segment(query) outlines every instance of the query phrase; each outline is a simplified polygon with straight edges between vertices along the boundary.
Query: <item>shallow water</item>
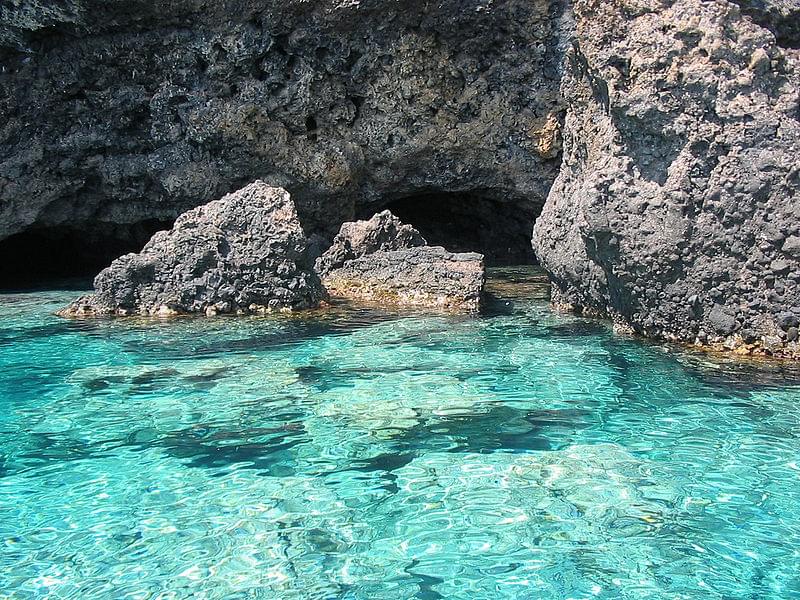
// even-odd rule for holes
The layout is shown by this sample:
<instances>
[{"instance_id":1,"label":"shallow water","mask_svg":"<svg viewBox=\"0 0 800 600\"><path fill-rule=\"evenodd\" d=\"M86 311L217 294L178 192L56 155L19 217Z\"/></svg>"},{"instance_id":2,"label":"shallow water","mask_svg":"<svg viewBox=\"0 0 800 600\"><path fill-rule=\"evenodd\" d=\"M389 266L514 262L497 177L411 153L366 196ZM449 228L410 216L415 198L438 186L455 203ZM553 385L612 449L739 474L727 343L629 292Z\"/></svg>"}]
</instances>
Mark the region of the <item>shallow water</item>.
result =
<instances>
[{"instance_id":1,"label":"shallow water","mask_svg":"<svg viewBox=\"0 0 800 600\"><path fill-rule=\"evenodd\" d=\"M800 598L800 373L790 365L736 361L614 335L605 323L551 313L540 274L506 268L491 283L496 299L484 316L428 314L342 306L327 313L259 318L64 321L51 314L76 293L44 292L0 295L0 587L4 598L534 599L597 598Z\"/></svg>"}]
</instances>

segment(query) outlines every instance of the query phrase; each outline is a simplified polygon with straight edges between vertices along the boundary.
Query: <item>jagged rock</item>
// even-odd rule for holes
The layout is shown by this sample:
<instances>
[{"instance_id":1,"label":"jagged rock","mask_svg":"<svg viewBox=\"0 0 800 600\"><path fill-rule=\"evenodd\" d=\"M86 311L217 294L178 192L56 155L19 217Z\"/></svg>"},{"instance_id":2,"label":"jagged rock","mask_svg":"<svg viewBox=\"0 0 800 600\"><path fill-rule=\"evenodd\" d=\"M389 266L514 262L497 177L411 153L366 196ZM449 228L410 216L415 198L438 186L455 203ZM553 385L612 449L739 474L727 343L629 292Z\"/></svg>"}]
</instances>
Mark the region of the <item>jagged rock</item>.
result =
<instances>
[{"instance_id":1,"label":"jagged rock","mask_svg":"<svg viewBox=\"0 0 800 600\"><path fill-rule=\"evenodd\" d=\"M308 257L307 242L288 191L257 181L240 190L180 215L172 229L155 234L140 253L123 255L95 277L93 294L78 299L60 313L65 316L93 314L144 315L167 315L185 313L265 312L275 310L299 309L317 306L326 295Z\"/></svg>"},{"instance_id":2,"label":"jagged rock","mask_svg":"<svg viewBox=\"0 0 800 600\"><path fill-rule=\"evenodd\" d=\"M388 210L374 215L371 219L344 223L331 246L316 262L316 269L329 293L335 296L400 305L454 308L474 310L479 307L485 279L484 256L474 253L451 253L440 247L429 247L416 229L403 223Z\"/></svg>"},{"instance_id":3,"label":"jagged rock","mask_svg":"<svg viewBox=\"0 0 800 600\"><path fill-rule=\"evenodd\" d=\"M403 223L389 211L386 210L376 214L370 219L344 223L329 249L316 261L315 269L322 278L335 269L342 267L347 261L379 251L395 250L427 245L426 241L414 227Z\"/></svg>"},{"instance_id":4,"label":"jagged rock","mask_svg":"<svg viewBox=\"0 0 800 600\"><path fill-rule=\"evenodd\" d=\"M386 304L477 310L480 306L485 277L483 256L476 253L451 253L441 247L419 246L400 250L379 251L347 261L344 265L328 273L322 281L331 295L355 299L374 301Z\"/></svg>"},{"instance_id":5,"label":"jagged rock","mask_svg":"<svg viewBox=\"0 0 800 600\"><path fill-rule=\"evenodd\" d=\"M692 342L696 340L715 347L800 357L800 347L779 329L778 318L787 312L800 317L800 258L796 250L800 224L800 109L800 55L727 2L640 0L633 11L628 1L574 0L574 28L561 89L569 107L565 118L563 165L534 231L535 251L554 282L554 302L582 311L606 316L647 336ZM757 3L743 0L750 14L758 16Z\"/></svg>"},{"instance_id":6,"label":"jagged rock","mask_svg":"<svg viewBox=\"0 0 800 600\"><path fill-rule=\"evenodd\" d=\"M531 224L559 167L559 105L553 9L548 2L465 0L386 2L382 0L172 0L168 2L117 0L14 0L0 5L0 239L26 230L65 226L86 232L101 223L129 224L154 219L169 220L188 209L217 198L240 183L261 178L290 189L306 231L333 236L343 222L368 209L376 212L393 200L422 191L477 191L490 200L510 198Z\"/></svg>"},{"instance_id":7,"label":"jagged rock","mask_svg":"<svg viewBox=\"0 0 800 600\"><path fill-rule=\"evenodd\" d=\"M6 3L0 11L0 128L0 240L19 233L54 239L57 228L70 228L72 237L92 230L118 241L129 225L165 221L218 195L234 183L262 176L291 188L308 231L328 240L345 220L417 196L448 195L482 228L492 212L469 208L476 198L492 200L494 208L512 206L503 222L532 223L546 196L549 200L535 230L535 250L553 280L555 303L611 318L645 335L729 347L745 344L775 352L775 336L785 335L778 354L800 356L800 347L775 321L783 311L800 317L799 126L800 4L795 0L571 0L564 2L445 0L439 3L318 0L182 0L164 3L94 0ZM0 256L10 265L26 254L11 250Z\"/></svg>"}]
</instances>

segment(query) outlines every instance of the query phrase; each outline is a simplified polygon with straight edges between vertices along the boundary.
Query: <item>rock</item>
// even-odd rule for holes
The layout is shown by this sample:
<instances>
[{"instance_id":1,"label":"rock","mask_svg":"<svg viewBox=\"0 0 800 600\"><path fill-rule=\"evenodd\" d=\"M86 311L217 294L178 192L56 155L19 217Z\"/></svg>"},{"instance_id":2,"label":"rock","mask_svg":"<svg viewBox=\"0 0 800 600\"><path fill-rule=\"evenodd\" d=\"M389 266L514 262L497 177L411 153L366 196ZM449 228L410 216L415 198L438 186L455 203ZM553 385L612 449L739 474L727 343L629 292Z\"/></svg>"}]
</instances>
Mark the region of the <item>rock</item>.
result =
<instances>
[{"instance_id":1,"label":"rock","mask_svg":"<svg viewBox=\"0 0 800 600\"><path fill-rule=\"evenodd\" d=\"M332 295L354 299L401 305L452 308L474 310L479 308L485 280L484 256L476 253L451 253L440 247L429 247L416 229L403 223L388 211L382 211L368 220L344 223L331 246L316 262L316 268L328 292Z\"/></svg>"},{"instance_id":2,"label":"rock","mask_svg":"<svg viewBox=\"0 0 800 600\"><path fill-rule=\"evenodd\" d=\"M747 351L792 355L796 351L776 341L777 317L788 306L800 305L800 253L797 248L800 191L797 158L800 154L800 61L796 49L797 3L780 0L739 0L748 17L730 2L641 0L633 11L626 0L603 2L574 0L574 29L570 32L561 90L568 105L563 128L563 161L533 234L535 252L554 283L554 299L577 310L604 315L649 337L693 342L707 332L709 344L735 349L741 344L740 329L757 342ZM688 312L685 298L698 298Z\"/></svg>"},{"instance_id":3,"label":"rock","mask_svg":"<svg viewBox=\"0 0 800 600\"><path fill-rule=\"evenodd\" d=\"M793 235L787 238L784 243L782 247L782 251L795 257L800 258L800 236Z\"/></svg>"},{"instance_id":4,"label":"rock","mask_svg":"<svg viewBox=\"0 0 800 600\"><path fill-rule=\"evenodd\" d=\"M259 177L290 189L307 234L322 232L332 238L341 224L365 210L376 213L392 200L424 191L478 190L490 199L516 198L515 205L534 219L558 170L560 114L556 48L559 10L547 2L466 0L386 2L375 0L177 0L162 3L114 0L14 0L0 5L0 239L34 228L69 226L84 232L95 228L98 220L126 225L153 219L168 220Z\"/></svg>"},{"instance_id":5,"label":"rock","mask_svg":"<svg viewBox=\"0 0 800 600\"><path fill-rule=\"evenodd\" d=\"M62 249L55 240L67 228L70 241L100 230L115 243L130 230L151 227L216 197L239 182L265 176L291 190L308 234L317 234L314 255L345 221L409 200L447 195L468 227L500 222L486 206L504 209L504 222L526 229L541 209L534 236L535 252L554 283L554 300L584 313L610 316L618 325L655 338L691 341L718 331L708 320L714 305L735 307L741 328L758 341L774 333L778 312L800 304L800 165L800 111L800 4L795 0L577 0L554 2L463 0L423 1L185 0L163 3L63 0L57 3L13 1L0 12L0 168L0 245L0 263L11 264L30 258L5 238L20 233L51 243L44 255ZM146 265L128 265L137 277Z\"/></svg>"},{"instance_id":6,"label":"rock","mask_svg":"<svg viewBox=\"0 0 800 600\"><path fill-rule=\"evenodd\" d=\"M788 311L785 311L778 314L777 319L777 323L779 327L783 330L787 331L793 327L797 327L800 322L800 318L793 313Z\"/></svg>"},{"instance_id":7,"label":"rock","mask_svg":"<svg viewBox=\"0 0 800 600\"><path fill-rule=\"evenodd\" d=\"M404 224L389 211L385 210L375 215L369 220L344 223L329 249L316 261L315 268L319 275L323 278L333 270L342 267L347 261L379 251L396 250L426 245L426 241L414 227Z\"/></svg>"},{"instance_id":8,"label":"rock","mask_svg":"<svg viewBox=\"0 0 800 600\"><path fill-rule=\"evenodd\" d=\"M418 246L400 250L380 251L347 261L343 266L328 273L323 281L328 292L333 296L391 304L466 310L477 310L480 306L485 277L483 256L476 253L451 253L440 247Z\"/></svg>"},{"instance_id":9,"label":"rock","mask_svg":"<svg viewBox=\"0 0 800 600\"><path fill-rule=\"evenodd\" d=\"M714 304L708 314L706 320L717 333L723 336L731 334L736 328L737 322L734 314L728 309L718 304Z\"/></svg>"},{"instance_id":10,"label":"rock","mask_svg":"<svg viewBox=\"0 0 800 600\"><path fill-rule=\"evenodd\" d=\"M95 278L93 294L78 299L59 313L65 316L100 314L168 316L185 313L202 313L208 315L235 312L264 312L315 307L326 296L307 252L307 242L288 191L257 181L240 190L180 215L171 230L156 233L139 254L127 254L116 260Z\"/></svg>"}]
</instances>

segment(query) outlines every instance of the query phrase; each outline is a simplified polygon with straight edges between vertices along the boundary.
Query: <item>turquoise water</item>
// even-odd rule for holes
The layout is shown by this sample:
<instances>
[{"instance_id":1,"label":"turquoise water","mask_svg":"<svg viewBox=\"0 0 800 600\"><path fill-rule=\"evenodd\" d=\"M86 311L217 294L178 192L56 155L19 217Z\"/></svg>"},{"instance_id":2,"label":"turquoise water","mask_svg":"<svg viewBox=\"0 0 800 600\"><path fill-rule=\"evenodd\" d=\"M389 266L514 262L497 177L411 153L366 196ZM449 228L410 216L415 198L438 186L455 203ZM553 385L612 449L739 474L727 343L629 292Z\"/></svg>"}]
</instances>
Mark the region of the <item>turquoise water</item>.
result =
<instances>
[{"instance_id":1,"label":"turquoise water","mask_svg":"<svg viewBox=\"0 0 800 600\"><path fill-rule=\"evenodd\" d=\"M492 286L498 298L483 317L403 312L341 306L328 313L260 318L66 321L52 316L75 292L40 292L0 296L0 595L4 598L337 599L800 598L800 373L786 365L738 362L614 335L605 323L551 313L539 275L511 269L499 272Z\"/></svg>"}]
</instances>

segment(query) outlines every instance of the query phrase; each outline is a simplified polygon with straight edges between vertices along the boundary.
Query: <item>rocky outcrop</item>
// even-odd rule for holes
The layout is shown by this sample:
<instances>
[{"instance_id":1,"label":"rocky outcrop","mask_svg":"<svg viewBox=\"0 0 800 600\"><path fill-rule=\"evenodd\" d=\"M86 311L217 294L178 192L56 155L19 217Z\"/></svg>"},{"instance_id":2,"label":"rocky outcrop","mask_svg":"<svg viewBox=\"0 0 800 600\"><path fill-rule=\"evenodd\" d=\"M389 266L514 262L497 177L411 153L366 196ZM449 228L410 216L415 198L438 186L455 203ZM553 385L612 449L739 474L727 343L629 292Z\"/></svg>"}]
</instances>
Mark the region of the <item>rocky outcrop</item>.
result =
<instances>
[{"instance_id":1,"label":"rocky outcrop","mask_svg":"<svg viewBox=\"0 0 800 600\"><path fill-rule=\"evenodd\" d=\"M393 201L422 193L471 191L515 209L531 226L559 167L559 99L551 3L543 0L466 0L387 2L380 0L242 0L146 2L142 0L14 0L0 5L0 236L67 225L79 231L96 230L99 223L128 224L154 219L167 220L260 178L290 190L306 231L332 237L343 222L380 210Z\"/></svg>"},{"instance_id":2,"label":"rocky outcrop","mask_svg":"<svg viewBox=\"0 0 800 600\"><path fill-rule=\"evenodd\" d=\"M334 296L401 305L477 310L480 306L485 279L484 256L476 253L452 253L441 247L429 247L416 229L403 223L389 211L382 211L368 220L344 223L331 246L316 262L316 269L329 293Z\"/></svg>"},{"instance_id":3,"label":"rocky outcrop","mask_svg":"<svg viewBox=\"0 0 800 600\"><path fill-rule=\"evenodd\" d=\"M484 257L476 253L452 253L439 246L418 246L400 250L379 251L347 261L344 265L328 273L323 280L326 289L333 296L405 306L413 306L467 310L476 310L480 308L485 279Z\"/></svg>"},{"instance_id":4,"label":"rocky outcrop","mask_svg":"<svg viewBox=\"0 0 800 600\"><path fill-rule=\"evenodd\" d=\"M329 249L316 260L315 267L317 273L324 278L332 271L342 267L348 261L380 251L398 250L427 245L426 241L414 227L403 223L389 211L385 210L374 215L371 219L344 223Z\"/></svg>"},{"instance_id":5,"label":"rocky outcrop","mask_svg":"<svg viewBox=\"0 0 800 600\"><path fill-rule=\"evenodd\" d=\"M518 0L377 1L177 0L165 3L113 0L12 1L0 7L0 205L0 240L18 232L37 232L37 241L56 229L74 246L83 230L124 237L124 225L166 221L259 176L291 190L305 228L321 249L343 222L390 207L429 236L452 248L463 241L498 246L528 230L548 197L534 235L535 252L553 279L555 302L584 312L610 316L621 326L649 336L796 357L800 314L799 141L800 6L796 0ZM475 226L470 236L452 234L452 224ZM411 217L437 220L427 229ZM505 256L526 256L510 246ZM31 249L30 238L12 246Z\"/></svg>"},{"instance_id":6,"label":"rocky outcrop","mask_svg":"<svg viewBox=\"0 0 800 600\"><path fill-rule=\"evenodd\" d=\"M743 16L736 5L726 2L640 0L634 4L624 0L575 0L573 35L561 89L569 107L565 120L563 164L533 235L536 254L553 278L555 303L586 312L610 316L620 325L649 336L754 352L800 357L797 341L800 312L800 117L800 66L797 52L780 46L772 32Z\"/></svg>"},{"instance_id":7,"label":"rocky outcrop","mask_svg":"<svg viewBox=\"0 0 800 600\"><path fill-rule=\"evenodd\" d=\"M287 191L257 181L236 192L180 215L171 230L156 233L139 254L127 254L116 260L95 278L93 294L78 299L60 313L65 316L104 314L129 315L169 315L187 313L203 314L265 312L315 307L326 295L308 257L307 240L300 225L294 205Z\"/></svg>"}]
</instances>

